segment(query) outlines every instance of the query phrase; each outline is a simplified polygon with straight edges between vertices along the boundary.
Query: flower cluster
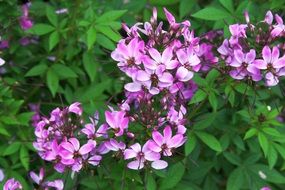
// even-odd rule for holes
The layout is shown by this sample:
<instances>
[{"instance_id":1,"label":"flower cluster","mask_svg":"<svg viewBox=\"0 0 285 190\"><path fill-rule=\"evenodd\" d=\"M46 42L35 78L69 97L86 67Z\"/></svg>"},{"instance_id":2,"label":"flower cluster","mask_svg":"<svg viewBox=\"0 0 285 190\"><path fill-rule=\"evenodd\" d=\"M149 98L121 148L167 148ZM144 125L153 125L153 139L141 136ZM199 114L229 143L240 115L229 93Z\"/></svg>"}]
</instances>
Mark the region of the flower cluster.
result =
<instances>
[{"instance_id":1,"label":"flower cluster","mask_svg":"<svg viewBox=\"0 0 285 190\"><path fill-rule=\"evenodd\" d=\"M281 17L276 14L275 19L276 23L273 23L273 17L272 12L268 11L263 21L259 22L255 25L251 24L247 12L246 15L247 24L238 24L230 25L229 28L231 35L230 39L225 39L222 45L218 49L227 66L229 66L230 70L229 74L234 78L239 80L246 79L257 81L264 79L267 86L274 86L278 84L280 77L285 75L285 62L283 38L284 38L284 30L285 26Z\"/></svg>"},{"instance_id":2,"label":"flower cluster","mask_svg":"<svg viewBox=\"0 0 285 190\"><path fill-rule=\"evenodd\" d=\"M78 135L78 131L80 130L83 123L81 116L82 114L82 109L80 103L75 103L63 109L57 108L52 111L50 118L43 117L36 125L35 130L35 134L37 138L33 144L42 159L53 162L54 164L54 168L59 172L64 172L65 168L71 168L72 170L77 172L87 163L95 165L93 160L94 156L97 160L96 152L92 150L94 150L96 145L96 141L90 140L86 140L85 144L81 145L77 137Z\"/></svg>"}]
</instances>

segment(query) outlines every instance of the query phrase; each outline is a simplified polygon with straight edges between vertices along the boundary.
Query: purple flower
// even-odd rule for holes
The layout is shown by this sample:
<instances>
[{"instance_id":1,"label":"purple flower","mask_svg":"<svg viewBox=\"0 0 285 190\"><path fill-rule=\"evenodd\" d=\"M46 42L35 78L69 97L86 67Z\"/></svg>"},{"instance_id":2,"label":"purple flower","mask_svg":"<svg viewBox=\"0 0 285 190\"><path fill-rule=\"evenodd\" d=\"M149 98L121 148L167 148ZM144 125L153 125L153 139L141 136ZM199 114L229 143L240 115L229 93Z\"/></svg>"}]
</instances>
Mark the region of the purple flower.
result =
<instances>
[{"instance_id":1,"label":"purple flower","mask_svg":"<svg viewBox=\"0 0 285 190\"><path fill-rule=\"evenodd\" d=\"M93 140L89 140L86 144L80 147L80 145L79 141L75 138L70 138L69 140L60 144L60 149L59 154L61 157L61 163L72 166L72 170L77 172L81 169L83 165L82 161L84 158L82 157L86 155L89 153L94 149L96 144Z\"/></svg>"},{"instance_id":2,"label":"purple flower","mask_svg":"<svg viewBox=\"0 0 285 190\"><path fill-rule=\"evenodd\" d=\"M82 103L76 102L72 104L68 107L68 111L74 113L78 115L82 115L83 109L82 111L81 104Z\"/></svg>"},{"instance_id":3,"label":"purple flower","mask_svg":"<svg viewBox=\"0 0 285 190\"><path fill-rule=\"evenodd\" d=\"M283 24L283 20L277 13L275 16L275 19L277 23L277 25L273 25L274 28L271 32L272 37L276 37L280 36L284 33L285 29L285 25Z\"/></svg>"},{"instance_id":4,"label":"purple flower","mask_svg":"<svg viewBox=\"0 0 285 190\"><path fill-rule=\"evenodd\" d=\"M180 64L182 65L178 66L176 76L179 81L184 81L182 82L188 81L192 78L194 74L193 71L198 72L201 66L200 64L200 60L191 47L186 49L182 49L178 50L176 54Z\"/></svg>"},{"instance_id":5,"label":"purple flower","mask_svg":"<svg viewBox=\"0 0 285 190\"><path fill-rule=\"evenodd\" d=\"M12 178L8 180L7 180L5 184L4 185L3 190L16 190L23 189L21 183L13 178Z\"/></svg>"},{"instance_id":6,"label":"purple flower","mask_svg":"<svg viewBox=\"0 0 285 190\"><path fill-rule=\"evenodd\" d=\"M148 69L152 70L156 70L159 65L165 65L165 68L168 69L175 69L178 63L177 60L172 60L173 56L172 50L173 51L171 47L169 47L165 49L161 55L156 49L152 48L151 47L148 51L152 59L145 57L144 62L144 66Z\"/></svg>"},{"instance_id":7,"label":"purple flower","mask_svg":"<svg viewBox=\"0 0 285 190\"><path fill-rule=\"evenodd\" d=\"M44 170L45 169L41 168L38 176L35 172L31 171L33 172L30 172L30 176L35 183L39 185L43 182L44 177L45 173L44 175Z\"/></svg>"},{"instance_id":8,"label":"purple flower","mask_svg":"<svg viewBox=\"0 0 285 190\"><path fill-rule=\"evenodd\" d=\"M55 181L50 181L46 182L46 186L48 187L52 187L56 189L54 190L63 190L64 188L64 184L62 180L53 180Z\"/></svg>"},{"instance_id":9,"label":"purple flower","mask_svg":"<svg viewBox=\"0 0 285 190\"><path fill-rule=\"evenodd\" d=\"M266 70L265 79L266 77L266 84L269 86L273 86L277 85L279 81L278 76L278 71L285 66L285 58L284 56L279 58L279 50L276 46L272 48L272 52L271 50L268 46L264 46L264 47L262 50L262 55L263 59L258 59L254 61L254 66L259 69L264 70Z\"/></svg>"},{"instance_id":10,"label":"purple flower","mask_svg":"<svg viewBox=\"0 0 285 190\"><path fill-rule=\"evenodd\" d=\"M264 22L265 22L269 25L271 25L273 21L273 15L271 11L267 11L266 16L265 14Z\"/></svg>"},{"instance_id":11,"label":"purple flower","mask_svg":"<svg viewBox=\"0 0 285 190\"><path fill-rule=\"evenodd\" d=\"M24 30L30 29L33 25L33 24L29 17L29 6L28 4L24 4L23 6L22 4L22 10L23 14L20 18L19 20L21 28Z\"/></svg>"},{"instance_id":12,"label":"purple flower","mask_svg":"<svg viewBox=\"0 0 285 190\"><path fill-rule=\"evenodd\" d=\"M271 188L269 187L263 187L259 190L271 190Z\"/></svg>"},{"instance_id":13,"label":"purple flower","mask_svg":"<svg viewBox=\"0 0 285 190\"><path fill-rule=\"evenodd\" d=\"M185 139L182 134L177 134L173 136L172 135L172 131L170 126L166 126L163 131L163 135L161 135L158 131L154 131L152 134L152 136L153 140L150 140L148 144L148 148L153 151L158 153L162 153L165 156L172 156L172 153L173 149L177 148L185 143Z\"/></svg>"},{"instance_id":14,"label":"purple flower","mask_svg":"<svg viewBox=\"0 0 285 190\"><path fill-rule=\"evenodd\" d=\"M116 136L122 136L124 132L124 130L128 128L128 124L129 120L128 117L125 117L125 112L123 111L115 111L109 112L111 111L106 111L105 114L106 121L109 126L114 130Z\"/></svg>"},{"instance_id":15,"label":"purple flower","mask_svg":"<svg viewBox=\"0 0 285 190\"><path fill-rule=\"evenodd\" d=\"M119 62L118 65L119 68L129 76L132 77L133 73L132 73L138 65L140 65L142 61L142 59L144 55L144 43L143 41L138 39L139 38L133 38L127 45L125 40L121 40L118 44L116 49L111 53L111 56L114 60Z\"/></svg>"},{"instance_id":16,"label":"purple flower","mask_svg":"<svg viewBox=\"0 0 285 190\"><path fill-rule=\"evenodd\" d=\"M9 41L7 40L1 40L0 43L0 49L4 49L9 48Z\"/></svg>"},{"instance_id":17,"label":"purple flower","mask_svg":"<svg viewBox=\"0 0 285 190\"><path fill-rule=\"evenodd\" d=\"M144 168L146 162L148 161L152 162L151 165L153 168L158 169L164 169L168 165L166 161L160 160L160 154L152 151L148 149L148 145L147 142L142 148L141 145L138 143L134 143L128 150L127 148L124 152L124 158L126 159L130 159L135 158L135 160L128 163L127 167L131 169L137 170L140 169Z\"/></svg>"},{"instance_id":18,"label":"purple flower","mask_svg":"<svg viewBox=\"0 0 285 190\"><path fill-rule=\"evenodd\" d=\"M243 53L241 50L237 49L238 50L234 50L234 55L229 65L235 68L235 69L230 72L230 75L234 78L239 80L243 79L247 76L250 76L252 80L257 81L261 80L262 78L259 68L258 70L253 63L255 59L256 55L256 54L255 50L251 49L248 53Z\"/></svg>"},{"instance_id":19,"label":"purple flower","mask_svg":"<svg viewBox=\"0 0 285 190\"><path fill-rule=\"evenodd\" d=\"M121 150L121 151L125 150L126 146L125 143L116 141L115 139L111 139L108 141L104 142L105 147L110 150L114 151L118 151Z\"/></svg>"}]
</instances>

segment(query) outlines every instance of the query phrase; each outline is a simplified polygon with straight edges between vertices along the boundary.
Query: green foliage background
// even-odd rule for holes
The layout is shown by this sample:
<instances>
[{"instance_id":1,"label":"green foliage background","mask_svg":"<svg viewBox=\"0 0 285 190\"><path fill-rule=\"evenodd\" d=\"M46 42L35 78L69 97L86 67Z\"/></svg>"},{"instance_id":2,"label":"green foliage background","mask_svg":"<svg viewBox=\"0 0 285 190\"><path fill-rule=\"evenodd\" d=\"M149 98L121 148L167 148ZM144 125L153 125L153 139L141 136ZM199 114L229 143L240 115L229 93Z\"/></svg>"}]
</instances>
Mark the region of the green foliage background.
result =
<instances>
[{"instance_id":1,"label":"green foliage background","mask_svg":"<svg viewBox=\"0 0 285 190\"><path fill-rule=\"evenodd\" d=\"M123 84L127 81L110 57L110 53L124 34L121 28L121 21L130 26L137 22L147 21L151 17L152 7L157 7L160 21L165 19L162 9L164 6L175 15L177 20L190 20L196 35L200 35L212 29L224 29L225 37L229 35L228 24L244 22L243 11L248 10L252 21L263 20L267 9L284 15L285 1L281 0L175 0L115 0L33 1L29 15L33 19L34 27L27 31L20 30L18 19L21 14L19 3L15 0L1 0L0 5L1 38L10 40L10 48L2 51L0 56L7 61L4 74L0 77L0 165L7 178L14 177L22 182L24 189L33 189L32 184L28 177L28 171L37 170L44 165L51 178L62 177L65 181L65 189L127 189L138 190L142 189L153 190L175 189L188 190L219 190L258 189L266 185L279 190L285 189L285 124L278 122L276 118L284 108L283 81L280 86L269 89L261 86L253 86L245 82L236 81L213 70L205 76L195 76L194 80L199 85L199 89L189 104L188 142L170 162L170 167L162 171L147 170L141 171L133 171L126 169L126 163L107 157L99 167L90 168L71 179L71 173L56 174L50 164L42 162L32 147L33 136L33 128L29 122L32 115L28 107L28 103L40 103L42 113L47 114L52 108L78 101L82 102L87 115L93 114L95 110L104 111L108 103L114 105L122 99ZM38 43L23 47L19 43L19 39L24 36L38 36ZM57 15L54 10L68 8L68 14Z\"/></svg>"}]
</instances>

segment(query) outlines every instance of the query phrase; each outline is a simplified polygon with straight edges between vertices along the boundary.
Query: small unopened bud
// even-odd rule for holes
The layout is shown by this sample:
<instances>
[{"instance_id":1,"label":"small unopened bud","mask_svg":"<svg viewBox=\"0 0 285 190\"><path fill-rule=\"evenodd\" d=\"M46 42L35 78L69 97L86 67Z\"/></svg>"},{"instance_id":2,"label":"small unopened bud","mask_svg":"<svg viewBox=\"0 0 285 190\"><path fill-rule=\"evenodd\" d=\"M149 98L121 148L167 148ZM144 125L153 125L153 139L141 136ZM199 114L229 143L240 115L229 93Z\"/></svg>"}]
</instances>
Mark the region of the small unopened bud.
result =
<instances>
[{"instance_id":1,"label":"small unopened bud","mask_svg":"<svg viewBox=\"0 0 285 190\"><path fill-rule=\"evenodd\" d=\"M250 20L248 11L245 11L244 13L245 19L247 24L250 23Z\"/></svg>"},{"instance_id":2,"label":"small unopened bud","mask_svg":"<svg viewBox=\"0 0 285 190\"><path fill-rule=\"evenodd\" d=\"M134 138L135 136L133 133L129 132L127 132L127 136L130 138Z\"/></svg>"},{"instance_id":3,"label":"small unopened bud","mask_svg":"<svg viewBox=\"0 0 285 190\"><path fill-rule=\"evenodd\" d=\"M271 106L268 105L267 107L268 111L271 111Z\"/></svg>"},{"instance_id":4,"label":"small unopened bud","mask_svg":"<svg viewBox=\"0 0 285 190\"><path fill-rule=\"evenodd\" d=\"M258 172L258 173L260 177L260 178L265 179L268 177L261 171Z\"/></svg>"}]
</instances>

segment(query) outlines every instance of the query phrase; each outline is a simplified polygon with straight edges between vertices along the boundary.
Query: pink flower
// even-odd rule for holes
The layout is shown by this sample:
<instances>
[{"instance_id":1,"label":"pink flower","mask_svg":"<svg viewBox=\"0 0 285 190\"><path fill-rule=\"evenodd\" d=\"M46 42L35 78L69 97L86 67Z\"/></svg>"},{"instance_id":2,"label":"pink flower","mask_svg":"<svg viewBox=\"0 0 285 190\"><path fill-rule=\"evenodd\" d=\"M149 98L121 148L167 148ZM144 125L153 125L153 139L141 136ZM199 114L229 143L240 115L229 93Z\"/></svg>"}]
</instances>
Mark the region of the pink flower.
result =
<instances>
[{"instance_id":1,"label":"pink flower","mask_svg":"<svg viewBox=\"0 0 285 190\"><path fill-rule=\"evenodd\" d=\"M121 142L118 142L114 139L110 139L110 140L105 142L104 144L106 148L113 151L116 151L123 150L121 151L125 150L126 146L125 143Z\"/></svg>"},{"instance_id":2,"label":"pink flower","mask_svg":"<svg viewBox=\"0 0 285 190\"><path fill-rule=\"evenodd\" d=\"M171 86L173 82L173 77L166 69L165 71L165 66L161 65L160 65L154 70L146 69L145 71L141 70L137 72L136 79L139 82L145 86L149 89L151 94L153 94L152 92L153 88L157 88L160 87L162 88ZM158 91L159 93L159 90Z\"/></svg>"},{"instance_id":3,"label":"pink flower","mask_svg":"<svg viewBox=\"0 0 285 190\"><path fill-rule=\"evenodd\" d=\"M263 187L259 190L271 190L271 188L269 187Z\"/></svg>"},{"instance_id":4,"label":"pink flower","mask_svg":"<svg viewBox=\"0 0 285 190\"><path fill-rule=\"evenodd\" d=\"M166 126L163 131L163 135L161 135L158 131L154 131L152 134L153 140L150 140L148 146L149 149L153 151L158 153L162 153L165 156L172 156L172 152L174 148L177 148L184 144L186 139L184 138L182 134L176 134L176 135L172 137L172 131L170 126Z\"/></svg>"},{"instance_id":5,"label":"pink flower","mask_svg":"<svg viewBox=\"0 0 285 190\"><path fill-rule=\"evenodd\" d=\"M89 153L94 149L96 144L95 141L91 140L90 140L84 145L80 147L80 145L79 141L75 138L70 138L69 140L60 144L60 149L59 154L61 157L61 163L72 166L72 170L78 172L82 167L82 160L84 159L86 159L82 157L85 156Z\"/></svg>"},{"instance_id":6,"label":"pink flower","mask_svg":"<svg viewBox=\"0 0 285 190\"><path fill-rule=\"evenodd\" d=\"M121 40L118 44L116 49L111 53L111 56L114 60L119 62L118 65L119 68L123 71L129 76L132 77L133 71L135 71L137 66L141 64L142 59L144 56L144 43L143 41L138 39L139 38L133 38L127 45L125 40Z\"/></svg>"},{"instance_id":7,"label":"pink flower","mask_svg":"<svg viewBox=\"0 0 285 190\"><path fill-rule=\"evenodd\" d=\"M30 172L30 176L35 183L39 185L40 184L43 182L44 177L45 173L44 175L44 170L45 169L41 168L38 176L35 172L31 171L33 172Z\"/></svg>"},{"instance_id":8,"label":"pink flower","mask_svg":"<svg viewBox=\"0 0 285 190\"><path fill-rule=\"evenodd\" d=\"M248 53L243 53L241 50L237 49L235 51L234 49L234 54L233 58L229 64L230 65L235 68L234 70L230 71L230 75L234 78L240 80L245 78L246 76L250 76L253 81L258 81L262 79L262 77L259 69L257 69L253 63L255 59L256 55L256 54L255 50L251 49Z\"/></svg>"},{"instance_id":9,"label":"pink flower","mask_svg":"<svg viewBox=\"0 0 285 190\"><path fill-rule=\"evenodd\" d=\"M273 25L274 28L271 32L272 37L277 37L282 35L283 32L284 34L285 29L285 25L283 24L283 20L277 13L275 16L275 19L277 23L277 25Z\"/></svg>"},{"instance_id":10,"label":"pink flower","mask_svg":"<svg viewBox=\"0 0 285 190\"><path fill-rule=\"evenodd\" d=\"M145 57L144 62L144 66L149 69L152 70L156 70L159 65L165 65L165 68L168 69L175 69L178 63L177 60L172 60L173 56L172 47L169 47L165 49L161 55L156 49L152 48L151 47L148 51L152 59Z\"/></svg>"},{"instance_id":11,"label":"pink flower","mask_svg":"<svg viewBox=\"0 0 285 190\"><path fill-rule=\"evenodd\" d=\"M81 103L77 102L76 102L72 104L68 107L68 112L70 112L74 113L78 115L82 115L83 109L82 111Z\"/></svg>"},{"instance_id":12,"label":"pink flower","mask_svg":"<svg viewBox=\"0 0 285 190\"><path fill-rule=\"evenodd\" d=\"M271 25L273 21L273 15L271 11L267 11L266 16L265 14L264 22L265 22L269 25Z\"/></svg>"},{"instance_id":13,"label":"pink flower","mask_svg":"<svg viewBox=\"0 0 285 190\"><path fill-rule=\"evenodd\" d=\"M23 30L26 30L32 27L33 25L32 21L29 19L29 15L27 14L29 14L28 9L29 11L29 6L28 4L24 4L23 6L22 4L22 10L23 14L20 18L19 23L20 21L20 25Z\"/></svg>"},{"instance_id":14,"label":"pink flower","mask_svg":"<svg viewBox=\"0 0 285 190\"><path fill-rule=\"evenodd\" d=\"M4 185L3 190L16 190L23 189L21 183L13 178L12 178L8 180L7 180L5 184Z\"/></svg>"},{"instance_id":15,"label":"pink flower","mask_svg":"<svg viewBox=\"0 0 285 190\"><path fill-rule=\"evenodd\" d=\"M64 188L64 184L62 180L53 180L55 181L50 181L46 182L46 186L48 187L52 187L56 189L54 190L63 190Z\"/></svg>"},{"instance_id":16,"label":"pink flower","mask_svg":"<svg viewBox=\"0 0 285 190\"><path fill-rule=\"evenodd\" d=\"M128 163L127 167L131 169L137 170L140 169L144 168L146 162L148 161L152 162L151 165L154 169L163 169L167 167L168 163L160 159L160 154L152 151L148 149L148 143L146 143L142 148L141 145L138 143L136 143L134 144L124 151L124 158L126 159L130 159L135 158L135 160Z\"/></svg>"},{"instance_id":17,"label":"pink flower","mask_svg":"<svg viewBox=\"0 0 285 190\"><path fill-rule=\"evenodd\" d=\"M123 111L115 111L109 112L111 111L106 111L105 114L106 121L109 126L113 129L114 129L116 137L117 136L122 136L124 132L124 130L128 128L128 125L129 121L128 117L125 117L125 112Z\"/></svg>"},{"instance_id":18,"label":"pink flower","mask_svg":"<svg viewBox=\"0 0 285 190\"><path fill-rule=\"evenodd\" d=\"M254 66L259 69L267 71L265 76L266 80L266 84L269 86L273 86L277 85L279 81L278 76L278 72L281 68L285 67L285 58L284 56L279 58L279 50L275 45L272 50L267 46L264 46L263 50L262 51L262 55L263 59L258 59L254 61Z\"/></svg>"},{"instance_id":19,"label":"pink flower","mask_svg":"<svg viewBox=\"0 0 285 190\"><path fill-rule=\"evenodd\" d=\"M200 64L200 60L193 50L192 48L188 48L185 50L186 49L181 49L177 51L177 57L181 65L179 66L178 67L177 71L176 76L179 81L184 81L182 82L188 81L192 78L194 74L193 71L197 72L198 71L199 71L201 66Z\"/></svg>"}]
</instances>

